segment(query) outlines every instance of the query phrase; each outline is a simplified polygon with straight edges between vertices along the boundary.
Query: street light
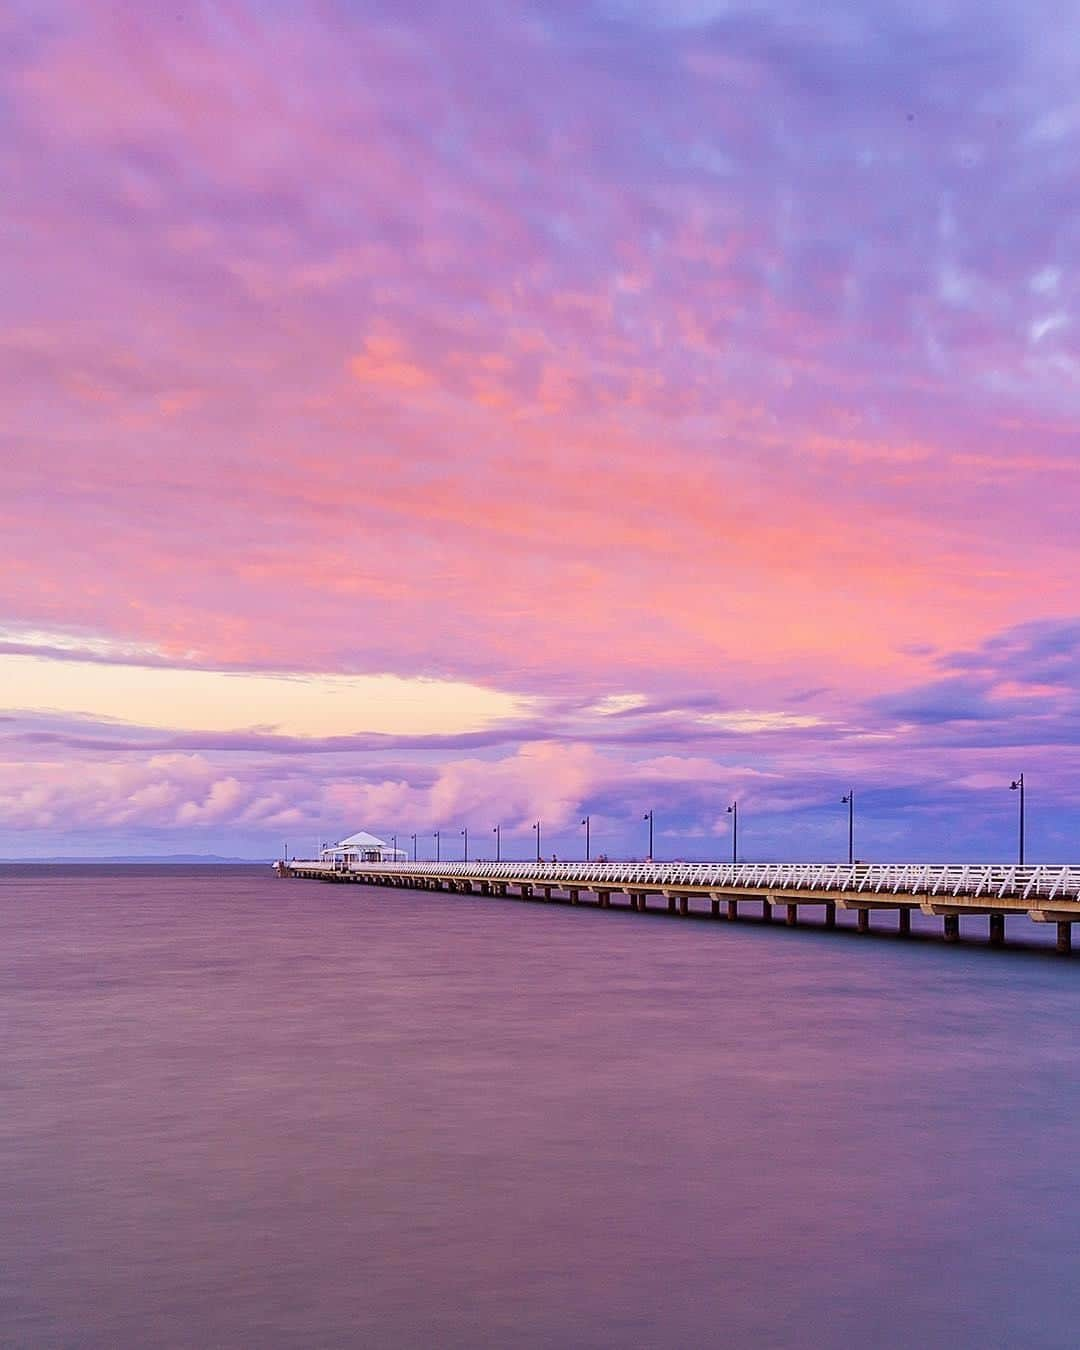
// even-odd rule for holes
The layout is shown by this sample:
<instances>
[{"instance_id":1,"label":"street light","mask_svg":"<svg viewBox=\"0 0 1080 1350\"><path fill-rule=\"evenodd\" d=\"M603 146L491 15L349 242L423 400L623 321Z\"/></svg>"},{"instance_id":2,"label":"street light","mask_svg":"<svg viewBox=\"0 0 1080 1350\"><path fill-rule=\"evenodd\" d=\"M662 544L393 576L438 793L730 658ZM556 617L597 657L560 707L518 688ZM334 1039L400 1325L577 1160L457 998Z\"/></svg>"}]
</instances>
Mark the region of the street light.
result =
<instances>
[{"instance_id":1,"label":"street light","mask_svg":"<svg viewBox=\"0 0 1080 1350\"><path fill-rule=\"evenodd\" d=\"M493 827L493 832L496 837L496 862L501 861L501 826L497 824L497 825Z\"/></svg>"},{"instance_id":2,"label":"street light","mask_svg":"<svg viewBox=\"0 0 1080 1350\"><path fill-rule=\"evenodd\" d=\"M394 856L394 861L396 861L397 847L397 835L393 833L392 838L392 845Z\"/></svg>"},{"instance_id":3,"label":"street light","mask_svg":"<svg viewBox=\"0 0 1080 1350\"><path fill-rule=\"evenodd\" d=\"M461 832L464 840L463 850L463 858L466 863L468 860L468 830L466 826Z\"/></svg>"},{"instance_id":4,"label":"street light","mask_svg":"<svg viewBox=\"0 0 1080 1350\"><path fill-rule=\"evenodd\" d=\"M852 864L854 860L853 837L854 839L854 793L852 789L840 799L842 803L848 805L848 863Z\"/></svg>"},{"instance_id":5,"label":"street light","mask_svg":"<svg viewBox=\"0 0 1080 1350\"><path fill-rule=\"evenodd\" d=\"M590 826L591 818L588 814L581 822L585 829L586 857L586 861L591 861Z\"/></svg>"},{"instance_id":6,"label":"street light","mask_svg":"<svg viewBox=\"0 0 1080 1350\"><path fill-rule=\"evenodd\" d=\"M648 821L649 830L648 831L648 861L652 861L653 857L653 841L654 835L653 814L653 810L651 809L643 815L643 820Z\"/></svg>"},{"instance_id":7,"label":"street light","mask_svg":"<svg viewBox=\"0 0 1080 1350\"><path fill-rule=\"evenodd\" d=\"M434 838L436 855L435 859L437 863L441 860L440 841L440 831L434 831Z\"/></svg>"},{"instance_id":8,"label":"street light","mask_svg":"<svg viewBox=\"0 0 1080 1350\"><path fill-rule=\"evenodd\" d=\"M727 807L727 813L733 815L732 830L732 863L734 866L737 862L738 809L737 800L735 800Z\"/></svg>"},{"instance_id":9,"label":"street light","mask_svg":"<svg viewBox=\"0 0 1080 1350\"><path fill-rule=\"evenodd\" d=\"M1019 865L1023 866L1025 861L1025 789L1024 774L1020 773L1017 779L1012 781L1009 789L1019 791L1019 840L1018 859Z\"/></svg>"},{"instance_id":10,"label":"street light","mask_svg":"<svg viewBox=\"0 0 1080 1350\"><path fill-rule=\"evenodd\" d=\"M536 860L540 863L541 857L541 820L538 819L532 827L536 833Z\"/></svg>"},{"instance_id":11,"label":"street light","mask_svg":"<svg viewBox=\"0 0 1080 1350\"><path fill-rule=\"evenodd\" d=\"M413 860L415 864L417 861L417 834L413 833L411 836L413 847Z\"/></svg>"}]
</instances>

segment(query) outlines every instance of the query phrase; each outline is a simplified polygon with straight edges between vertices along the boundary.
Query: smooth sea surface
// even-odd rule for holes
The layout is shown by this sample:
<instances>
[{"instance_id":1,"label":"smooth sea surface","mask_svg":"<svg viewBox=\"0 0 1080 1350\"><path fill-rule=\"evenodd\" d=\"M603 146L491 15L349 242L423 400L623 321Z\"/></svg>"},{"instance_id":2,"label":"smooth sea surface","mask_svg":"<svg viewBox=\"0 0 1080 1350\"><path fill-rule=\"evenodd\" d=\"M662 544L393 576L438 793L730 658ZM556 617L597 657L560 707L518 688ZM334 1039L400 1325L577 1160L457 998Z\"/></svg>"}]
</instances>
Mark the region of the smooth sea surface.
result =
<instances>
[{"instance_id":1,"label":"smooth sea surface","mask_svg":"<svg viewBox=\"0 0 1080 1350\"><path fill-rule=\"evenodd\" d=\"M1077 1347L1080 1336L1080 957L880 937L275 879L268 867L7 867L0 870L0 1345L20 1347L510 1347Z\"/></svg>"}]
</instances>

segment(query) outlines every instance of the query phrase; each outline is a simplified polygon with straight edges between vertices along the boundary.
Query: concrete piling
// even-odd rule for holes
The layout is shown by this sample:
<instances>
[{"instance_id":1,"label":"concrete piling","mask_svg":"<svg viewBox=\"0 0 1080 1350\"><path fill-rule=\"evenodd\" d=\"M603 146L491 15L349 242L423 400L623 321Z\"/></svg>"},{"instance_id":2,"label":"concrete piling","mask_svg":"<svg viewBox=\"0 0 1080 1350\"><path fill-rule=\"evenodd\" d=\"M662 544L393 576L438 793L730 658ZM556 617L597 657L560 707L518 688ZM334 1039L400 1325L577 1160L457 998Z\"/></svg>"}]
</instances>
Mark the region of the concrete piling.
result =
<instances>
[{"instance_id":1,"label":"concrete piling","mask_svg":"<svg viewBox=\"0 0 1080 1350\"><path fill-rule=\"evenodd\" d=\"M1036 924L1055 924L1057 951L1072 952L1072 925L1080 920L1080 887L1073 869L1057 869L1044 877L1040 868L1019 878L1011 889L1002 888L996 872L988 878L946 871L935 880L933 867L920 870L914 885L903 875L897 885L894 868L882 873L881 884L852 890L849 873L824 877L806 868L807 876L793 879L788 868L747 874L746 885L727 890L729 878L719 873L688 874L682 865L645 870L636 868L598 872L595 884L577 864L561 868L523 866L488 869L487 865L427 864L396 870L293 861L274 864L278 876L337 883L356 882L393 888L465 895L477 894L580 905L584 896L595 896L595 908L609 909L616 894L620 907L647 914L649 894L663 902L669 915L738 919L740 900L760 900L762 923L774 922L773 907L783 904L787 926L800 926L799 906L822 906L825 928L835 928L837 907L855 909L855 928L863 934L872 930L874 908L896 911L898 935L910 936L915 909L943 919L943 939L950 944L961 940L961 915L987 915L989 946L999 948L1006 943L1006 919L1024 914Z\"/></svg>"}]
</instances>

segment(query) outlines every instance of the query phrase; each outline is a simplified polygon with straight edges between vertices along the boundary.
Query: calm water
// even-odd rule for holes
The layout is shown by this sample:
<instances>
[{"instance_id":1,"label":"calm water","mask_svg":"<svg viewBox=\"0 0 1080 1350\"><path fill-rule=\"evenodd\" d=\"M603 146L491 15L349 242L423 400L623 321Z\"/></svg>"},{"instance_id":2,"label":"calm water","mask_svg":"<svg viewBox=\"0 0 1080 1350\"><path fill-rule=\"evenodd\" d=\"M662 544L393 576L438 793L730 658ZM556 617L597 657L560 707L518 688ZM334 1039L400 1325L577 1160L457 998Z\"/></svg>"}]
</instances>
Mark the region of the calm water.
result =
<instances>
[{"instance_id":1,"label":"calm water","mask_svg":"<svg viewBox=\"0 0 1080 1350\"><path fill-rule=\"evenodd\" d=\"M500 1347L1073 1347L1080 1343L1080 959L638 916L275 880L268 869L0 868L3 944L0 974L0 1343L13 1346Z\"/></svg>"}]
</instances>

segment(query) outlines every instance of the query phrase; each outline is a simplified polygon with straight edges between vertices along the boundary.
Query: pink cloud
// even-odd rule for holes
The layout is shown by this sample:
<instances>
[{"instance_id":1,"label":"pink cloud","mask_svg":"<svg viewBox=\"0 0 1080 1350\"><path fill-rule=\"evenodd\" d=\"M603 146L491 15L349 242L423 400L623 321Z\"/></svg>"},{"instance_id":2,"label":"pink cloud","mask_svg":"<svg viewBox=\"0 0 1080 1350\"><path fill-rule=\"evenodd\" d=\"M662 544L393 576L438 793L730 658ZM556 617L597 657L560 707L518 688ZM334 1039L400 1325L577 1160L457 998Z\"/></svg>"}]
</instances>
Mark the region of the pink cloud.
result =
<instances>
[{"instance_id":1,"label":"pink cloud","mask_svg":"<svg viewBox=\"0 0 1080 1350\"><path fill-rule=\"evenodd\" d=\"M1077 280L1068 269L1077 133L1050 116L1072 86L1055 45L1013 5L982 35L951 11L924 31L902 5L884 5L870 33L858 13L793 39L780 8L732 5L709 25L669 26L641 11L614 24L600 6L481 5L483 50L448 12L403 10L389 23L378 6L269 10L237 1L214 13L50 2L8 14L1 78L10 121L0 160L7 185L0 385L6 428L2 452L0 618L9 625L144 646L177 663L449 675L556 696L722 692L729 707L777 707L813 687L832 727L867 699L933 679L933 652L973 646L1033 615L1060 619L1075 612ZM63 790L45 773L45 798L12 800L12 820L117 795L132 823L288 822L289 795L216 762L185 796L180 769ZM587 784L588 754L549 765L569 783L565 802L537 798L541 750L524 745L511 792L515 812L571 817ZM473 800L485 770L447 759L446 810ZM392 777L357 809L422 808ZM950 81L934 95L924 87L928 51Z\"/></svg>"}]
</instances>

